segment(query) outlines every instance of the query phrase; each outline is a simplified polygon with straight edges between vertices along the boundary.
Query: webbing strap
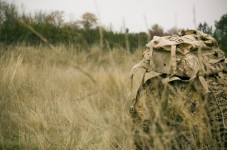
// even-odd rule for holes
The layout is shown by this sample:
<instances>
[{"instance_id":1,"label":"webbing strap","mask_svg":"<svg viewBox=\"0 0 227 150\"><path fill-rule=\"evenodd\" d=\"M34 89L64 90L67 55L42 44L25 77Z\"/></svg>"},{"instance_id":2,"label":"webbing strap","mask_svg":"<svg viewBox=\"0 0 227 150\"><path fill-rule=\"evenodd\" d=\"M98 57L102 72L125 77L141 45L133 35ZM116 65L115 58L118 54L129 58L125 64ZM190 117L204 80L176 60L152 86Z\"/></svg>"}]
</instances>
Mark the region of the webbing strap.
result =
<instances>
[{"instance_id":1,"label":"webbing strap","mask_svg":"<svg viewBox=\"0 0 227 150\"><path fill-rule=\"evenodd\" d=\"M133 108L134 106L137 95L137 93L142 83L143 83L144 77L146 70L147 69L141 68L137 68L137 69L134 73L132 77L131 84L131 91L128 96L128 99L134 101L133 104Z\"/></svg>"},{"instance_id":2,"label":"webbing strap","mask_svg":"<svg viewBox=\"0 0 227 150\"><path fill-rule=\"evenodd\" d=\"M150 71L145 73L143 83L146 83L148 80L158 76L162 74L161 73L153 72L155 71Z\"/></svg>"},{"instance_id":3,"label":"webbing strap","mask_svg":"<svg viewBox=\"0 0 227 150\"><path fill-rule=\"evenodd\" d=\"M150 64L152 69L156 67L155 66L153 60L153 50L154 52L153 47L150 47Z\"/></svg>"},{"instance_id":4,"label":"webbing strap","mask_svg":"<svg viewBox=\"0 0 227 150\"><path fill-rule=\"evenodd\" d=\"M171 61L170 59L171 63L171 72L172 74L176 74L177 73L176 68L177 67L176 64L176 45L172 45L171 48Z\"/></svg>"},{"instance_id":5,"label":"webbing strap","mask_svg":"<svg viewBox=\"0 0 227 150\"><path fill-rule=\"evenodd\" d=\"M204 77L200 75L198 77L201 84L204 90L204 94L206 94L210 92L208 86L208 85Z\"/></svg>"}]
</instances>

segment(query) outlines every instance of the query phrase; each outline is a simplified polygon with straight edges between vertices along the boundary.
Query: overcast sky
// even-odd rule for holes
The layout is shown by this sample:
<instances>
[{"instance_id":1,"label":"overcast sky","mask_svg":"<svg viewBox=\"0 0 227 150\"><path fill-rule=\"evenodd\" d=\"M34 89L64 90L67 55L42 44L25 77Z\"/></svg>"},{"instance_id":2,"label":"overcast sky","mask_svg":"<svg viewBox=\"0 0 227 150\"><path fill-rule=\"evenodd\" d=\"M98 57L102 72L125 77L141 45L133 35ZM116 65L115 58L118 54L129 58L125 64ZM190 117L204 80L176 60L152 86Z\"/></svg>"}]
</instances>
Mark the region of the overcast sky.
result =
<instances>
[{"instance_id":1,"label":"overcast sky","mask_svg":"<svg viewBox=\"0 0 227 150\"><path fill-rule=\"evenodd\" d=\"M101 21L106 27L112 25L113 29L117 31L121 30L124 24L132 32L146 31L147 27L151 27L151 25L156 23L160 25L166 30L167 30L175 26L179 28L194 28L195 26L193 19L193 4L195 9L195 14L196 24L202 22L206 22L210 25L214 26L214 22L219 20L222 15L227 13L227 0L13 0L19 7L23 6L27 12L32 12L40 10L48 12L56 10L64 11L66 19L73 18L76 20L80 19L81 15L86 12L91 12L95 14ZM11 0L5 0L8 1L13 1Z\"/></svg>"}]
</instances>

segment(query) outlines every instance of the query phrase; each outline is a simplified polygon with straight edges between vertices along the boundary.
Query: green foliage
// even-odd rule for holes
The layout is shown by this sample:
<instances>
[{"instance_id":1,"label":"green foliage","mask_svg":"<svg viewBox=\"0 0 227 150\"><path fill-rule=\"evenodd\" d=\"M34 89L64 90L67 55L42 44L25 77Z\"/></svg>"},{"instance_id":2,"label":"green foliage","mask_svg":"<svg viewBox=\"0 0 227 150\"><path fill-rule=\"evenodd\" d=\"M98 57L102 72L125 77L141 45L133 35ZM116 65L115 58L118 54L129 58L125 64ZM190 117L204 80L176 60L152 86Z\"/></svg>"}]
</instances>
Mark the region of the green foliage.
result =
<instances>
[{"instance_id":1,"label":"green foliage","mask_svg":"<svg viewBox=\"0 0 227 150\"><path fill-rule=\"evenodd\" d=\"M214 36L218 42L221 49L223 49L226 53L227 51L227 14L224 14L220 19L220 20L215 22L215 26L216 28L214 34Z\"/></svg>"},{"instance_id":2,"label":"green foliage","mask_svg":"<svg viewBox=\"0 0 227 150\"><path fill-rule=\"evenodd\" d=\"M148 34L144 32L137 33L125 32L113 32L113 31L98 25L98 21L97 17L93 14L88 12L82 15L80 20L65 22L64 19L64 11L55 11L48 13L40 11L35 12L34 16L24 14L20 15L18 9L15 4L10 4L4 1L0 0L0 43L11 44L9 45L16 44L22 42L29 45L36 45L42 43L48 43L53 45L60 44L73 45L79 48L86 49L92 46L92 45L99 44L101 48L107 49L108 48L122 47L130 51L133 51L139 47L144 47L147 42L153 38L153 36L160 36L172 34L176 34L179 29L173 28L165 32L161 26L157 24L152 25L149 30ZM215 29L214 35L218 42L220 46L223 50L227 50L227 43L224 41L227 41L227 22L227 15L224 15L220 20L215 23L216 31ZM199 23L198 29L206 33L213 35L213 29L206 23ZM37 36L37 33L44 37L45 41L39 36Z\"/></svg>"},{"instance_id":3,"label":"green foliage","mask_svg":"<svg viewBox=\"0 0 227 150\"><path fill-rule=\"evenodd\" d=\"M92 27L97 25L97 18L94 14L87 12L88 13L84 13L81 18L82 18L81 23L82 24L84 29L86 30L90 30Z\"/></svg>"},{"instance_id":4,"label":"green foliage","mask_svg":"<svg viewBox=\"0 0 227 150\"><path fill-rule=\"evenodd\" d=\"M129 43L130 51L134 51L137 48L143 46L147 43L147 35L145 32L137 33L127 33L127 40L126 37L126 33L109 31L103 27L100 34L100 28L96 25L98 25L98 21L97 17L93 14L88 12L81 16L81 20L73 22L67 23L64 22L64 18L63 16L64 12L60 11L55 11L47 13L40 11L36 12L33 17L24 14L21 16L19 15L17 7L13 4L9 4L5 2L1 1L0 14L0 42L7 44L16 44L22 42L31 45L41 44L44 41L37 36L37 35L34 31L43 36L49 44L63 44L74 45L77 47L85 48L101 42L99 41L103 41L103 48L109 48L120 47L127 48L126 40Z\"/></svg>"},{"instance_id":5,"label":"green foliage","mask_svg":"<svg viewBox=\"0 0 227 150\"><path fill-rule=\"evenodd\" d=\"M200 23L198 26L198 30L199 30L207 34L212 35L213 35L213 31L212 26L209 26L205 21L204 23Z\"/></svg>"}]
</instances>

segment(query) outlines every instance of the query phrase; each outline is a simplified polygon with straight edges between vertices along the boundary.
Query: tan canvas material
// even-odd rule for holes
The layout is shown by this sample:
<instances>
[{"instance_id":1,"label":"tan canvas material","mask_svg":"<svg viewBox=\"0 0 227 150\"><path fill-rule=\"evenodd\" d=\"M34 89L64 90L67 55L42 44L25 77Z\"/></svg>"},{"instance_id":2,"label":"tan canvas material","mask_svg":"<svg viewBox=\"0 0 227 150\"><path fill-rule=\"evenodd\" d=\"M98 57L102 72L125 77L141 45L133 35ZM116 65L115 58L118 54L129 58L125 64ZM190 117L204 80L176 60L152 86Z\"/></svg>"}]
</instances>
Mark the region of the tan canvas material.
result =
<instances>
[{"instance_id":1,"label":"tan canvas material","mask_svg":"<svg viewBox=\"0 0 227 150\"><path fill-rule=\"evenodd\" d=\"M153 149L160 146L165 139L170 139L170 142L165 143L161 149L201 149L208 145L210 149L223 149L227 147L227 113L226 109L227 91L227 60L225 57L224 52L220 50L215 39L208 35L196 30L187 30L172 36L155 37L147 44L144 52L142 61L135 65L131 71L132 84L131 91L129 98L133 102L130 111L133 123L133 136L136 149ZM202 143L197 145L196 143Z\"/></svg>"},{"instance_id":2,"label":"tan canvas material","mask_svg":"<svg viewBox=\"0 0 227 150\"><path fill-rule=\"evenodd\" d=\"M148 80L157 76L161 74L165 74L169 77L164 81L180 80L184 77L188 78L188 80L198 77L201 83L204 88L204 93L209 92L206 81L205 81L204 77L208 75L216 74L226 69L226 65L225 56L223 51L219 49L218 45L215 39L209 35L197 30L184 30L176 35L159 37L160 36L154 36L154 38L146 45L146 49L143 54L143 60L139 63L134 66L131 72L132 84L132 89L128 99L136 99L137 92L142 83L144 83Z\"/></svg>"}]
</instances>

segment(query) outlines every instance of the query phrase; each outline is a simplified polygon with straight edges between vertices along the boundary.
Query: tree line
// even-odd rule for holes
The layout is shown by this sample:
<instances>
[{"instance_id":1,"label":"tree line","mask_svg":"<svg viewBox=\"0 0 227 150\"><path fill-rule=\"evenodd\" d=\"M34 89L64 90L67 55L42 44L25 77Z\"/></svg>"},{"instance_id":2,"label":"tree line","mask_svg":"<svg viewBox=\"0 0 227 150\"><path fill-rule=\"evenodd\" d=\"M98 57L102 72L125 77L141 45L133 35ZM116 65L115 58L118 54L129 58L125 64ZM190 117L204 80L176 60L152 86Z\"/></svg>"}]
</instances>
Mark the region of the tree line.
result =
<instances>
[{"instance_id":1,"label":"tree line","mask_svg":"<svg viewBox=\"0 0 227 150\"><path fill-rule=\"evenodd\" d=\"M94 14L87 12L83 14L79 20L73 20L65 23L64 16L64 11L55 11L47 13L40 11L33 14L26 14L23 10L20 14L16 5L12 3L8 3L4 1L0 0L0 43L9 44L17 44L22 42L29 45L38 45L42 43L51 44L53 45L58 44L73 45L80 49L88 48L93 45L97 44L104 49L110 49L116 47L121 47L126 49L132 51L140 47L144 47L147 42L152 39L154 35L160 36L178 33L179 29L173 28L165 32L161 26L157 24L152 25L148 32L131 33L127 27L120 32L115 32L109 27L105 27L99 24L97 18ZM227 52L227 13L221 17L221 19L215 22L215 29L213 29L205 22L199 24L198 29L206 33L210 34L216 38L220 47Z\"/></svg>"}]
</instances>

